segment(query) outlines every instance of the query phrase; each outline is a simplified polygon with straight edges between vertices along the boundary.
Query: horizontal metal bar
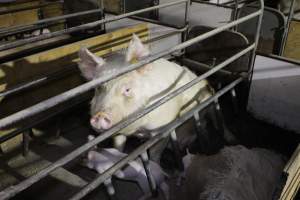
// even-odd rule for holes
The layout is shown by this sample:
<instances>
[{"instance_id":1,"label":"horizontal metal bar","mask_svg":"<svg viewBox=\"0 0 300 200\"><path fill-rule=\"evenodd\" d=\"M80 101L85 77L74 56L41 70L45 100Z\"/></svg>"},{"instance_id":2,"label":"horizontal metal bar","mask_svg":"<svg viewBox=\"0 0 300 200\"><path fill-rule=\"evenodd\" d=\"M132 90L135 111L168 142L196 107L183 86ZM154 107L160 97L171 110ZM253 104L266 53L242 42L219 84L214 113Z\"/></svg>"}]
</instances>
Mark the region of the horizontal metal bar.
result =
<instances>
[{"instance_id":1,"label":"horizontal metal bar","mask_svg":"<svg viewBox=\"0 0 300 200\"><path fill-rule=\"evenodd\" d=\"M243 80L242 78L238 78L238 79L234 81L228 85L204 102L198 105L194 108L172 122L157 133L158 134L140 146L130 154L119 161L117 163L100 175L97 178L87 185L80 191L73 196L70 200L78 200L82 198L95 189L109 177L113 175L116 171L125 166L128 162L132 161L163 138L167 137L171 132L194 115L195 112L199 112L204 109L227 92L233 88Z\"/></svg>"},{"instance_id":2,"label":"horizontal metal bar","mask_svg":"<svg viewBox=\"0 0 300 200\"><path fill-rule=\"evenodd\" d=\"M175 5L187 2L187 0L181 0L175 2L167 3L143 9L131 12L116 16L111 17L93 22L92 22L78 26L54 32L41 35L36 37L20 40L6 44L0 46L0 51L5 50L23 45L29 43L31 43L47 39L65 34L79 31L96 27L102 24L103 24L119 20L128 17L142 13L150 11L161 8L169 7Z\"/></svg>"},{"instance_id":3,"label":"horizontal metal bar","mask_svg":"<svg viewBox=\"0 0 300 200\"><path fill-rule=\"evenodd\" d=\"M5 136L0 137L0 144L12 138L33 127L49 119L54 116L59 114L79 104L89 100L91 97L90 95L86 95L81 98L75 101L74 101L67 105L57 111L52 112L44 117L41 117L33 122L28 124L28 123L23 127L22 127L10 132L10 133L3 135Z\"/></svg>"},{"instance_id":4,"label":"horizontal metal bar","mask_svg":"<svg viewBox=\"0 0 300 200\"><path fill-rule=\"evenodd\" d=\"M26 126L13 131L1 137L0 138L0 144L14 137L31 128L48 119L56 115L61 113L66 110L69 109L74 106L89 99L90 98L84 98L79 101L73 102L66 107L56 112L49 114L45 117L35 121L32 123L26 125ZM21 90L15 90L18 88L14 88L13 91L6 91L8 96L13 95L28 89L44 83L50 81L50 79L53 80L58 77L54 77L50 78L42 78L38 80L36 80L27 84L27 87L23 87L19 88ZM156 41L167 37L172 35L177 34L183 31L185 31L186 27L181 30L177 30L167 34L150 39L143 42L146 43L154 42ZM74 70L69 70L70 72ZM1 98L1 94L0 92L0 96ZM2 95L5 96L7 95Z\"/></svg>"},{"instance_id":5,"label":"horizontal metal bar","mask_svg":"<svg viewBox=\"0 0 300 200\"><path fill-rule=\"evenodd\" d=\"M21 92L48 82L54 80L58 79L75 71L79 69L77 68L73 68L77 66L72 65L68 66L64 66L64 69L62 70L57 71L47 75L47 76L36 79L8 89L2 92L0 92L0 98L5 97L6 97L17 94ZM142 42L147 44L150 43L175 35L185 31L187 28L186 26L185 28L176 30L169 33L158 36L147 40ZM130 42L130 39L128 39L128 40L124 42ZM115 42L114 45L116 45ZM70 68L72 69L67 69Z\"/></svg>"},{"instance_id":6,"label":"horizontal metal bar","mask_svg":"<svg viewBox=\"0 0 300 200\"><path fill-rule=\"evenodd\" d=\"M41 28L41 27L36 25L43 25L42 27L48 27L45 25L51 22L51 25L59 23L61 23L60 20L72 18L90 14L103 12L102 11L102 9L94 9L92 10L91 10L80 12L65 15L49 18L40 20L31 24L26 25L16 26L10 27L0 31L0 37L4 37L8 35L8 34L11 35L12 33L11 34L12 30L14 34L18 33L22 33L24 31L28 31L35 30ZM24 29L26 30L23 30Z\"/></svg>"},{"instance_id":7,"label":"horizontal metal bar","mask_svg":"<svg viewBox=\"0 0 300 200\"><path fill-rule=\"evenodd\" d=\"M250 19L262 14L262 9L251 14L232 22L196 37L180 44L174 47L146 58L137 63L121 68L116 74L112 74L97 78L89 82L79 86L66 92L56 96L23 110L9 116L0 120L0 129L4 128L23 119L34 115L50 108L56 105L94 88L110 80L128 72L136 69L142 66L150 63L160 58L170 54L174 52L185 48L219 33L225 30ZM253 45L250 46L253 47Z\"/></svg>"},{"instance_id":8,"label":"horizontal metal bar","mask_svg":"<svg viewBox=\"0 0 300 200\"><path fill-rule=\"evenodd\" d=\"M231 9L234 9L234 7L232 6L222 4L214 3L206 1L200 0L192 0L193 3L198 3L202 4L211 5L215 6L220 7Z\"/></svg>"},{"instance_id":9,"label":"horizontal metal bar","mask_svg":"<svg viewBox=\"0 0 300 200\"><path fill-rule=\"evenodd\" d=\"M128 117L127 120L124 120L114 126L93 140L83 145L41 171L15 186L12 186L0 192L0 199L7 199L11 197L24 190L33 184L40 180L46 176L51 172L57 168L62 166L75 158L88 150L99 143L110 137L114 134L150 112L156 108L170 100L180 94L184 91L221 69L238 58L242 56L248 52L254 49L255 44L252 45L238 53L226 60L207 72L196 78L190 82L170 93L163 98L152 104L144 109L133 114ZM145 62L147 63L151 62L150 57L140 62L141 63ZM46 107L50 106L43 102L37 105ZM30 109L24 113L30 114ZM88 85L94 81L89 81L91 82L84 84ZM83 91L76 93L77 95ZM63 95L64 97L69 96L67 95ZM162 54L161 52L158 56ZM85 86L83 85L78 87ZM186 43L190 41L184 42ZM65 94L69 92L63 93ZM135 65L129 65L134 66Z\"/></svg>"},{"instance_id":10,"label":"horizontal metal bar","mask_svg":"<svg viewBox=\"0 0 300 200\"><path fill-rule=\"evenodd\" d=\"M189 66L190 65L196 66L205 70L209 70L213 68L213 66L210 66L206 64L202 63L199 62L188 58L184 58L183 57L182 62L185 64ZM222 69L222 70L217 71L221 74L226 75L232 75L233 73L233 72L226 70Z\"/></svg>"},{"instance_id":11,"label":"horizontal metal bar","mask_svg":"<svg viewBox=\"0 0 300 200\"><path fill-rule=\"evenodd\" d=\"M29 10L34 9L45 7L51 5L60 4L64 3L61 1L57 1L55 2L48 2L37 5L31 5L26 7L18 8L14 8L6 10L0 11L0 15L1 15L17 12Z\"/></svg>"},{"instance_id":12,"label":"horizontal metal bar","mask_svg":"<svg viewBox=\"0 0 300 200\"><path fill-rule=\"evenodd\" d=\"M17 94L23 91L34 87L39 86L42 84L44 84L50 81L58 79L75 71L79 69L77 67L76 69L74 65L72 69L66 67L66 68L62 70L60 70L51 74L48 74L48 75L37 79L32 81L28 82L22 84L9 89L2 92L0 92L0 98L6 97Z\"/></svg>"}]
</instances>

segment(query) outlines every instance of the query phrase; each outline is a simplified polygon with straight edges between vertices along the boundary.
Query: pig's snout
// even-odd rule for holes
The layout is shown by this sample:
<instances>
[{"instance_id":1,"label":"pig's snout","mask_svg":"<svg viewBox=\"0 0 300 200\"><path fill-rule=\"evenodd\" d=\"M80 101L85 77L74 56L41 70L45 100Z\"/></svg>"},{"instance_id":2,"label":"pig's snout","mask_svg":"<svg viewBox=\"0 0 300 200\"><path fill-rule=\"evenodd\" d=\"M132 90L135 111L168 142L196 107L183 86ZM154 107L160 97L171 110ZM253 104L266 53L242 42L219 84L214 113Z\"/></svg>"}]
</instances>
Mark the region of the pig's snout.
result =
<instances>
[{"instance_id":1,"label":"pig's snout","mask_svg":"<svg viewBox=\"0 0 300 200\"><path fill-rule=\"evenodd\" d=\"M99 130L106 130L112 127L112 121L110 115L104 112L99 112L93 116L92 117L90 121L90 124L95 128Z\"/></svg>"}]
</instances>

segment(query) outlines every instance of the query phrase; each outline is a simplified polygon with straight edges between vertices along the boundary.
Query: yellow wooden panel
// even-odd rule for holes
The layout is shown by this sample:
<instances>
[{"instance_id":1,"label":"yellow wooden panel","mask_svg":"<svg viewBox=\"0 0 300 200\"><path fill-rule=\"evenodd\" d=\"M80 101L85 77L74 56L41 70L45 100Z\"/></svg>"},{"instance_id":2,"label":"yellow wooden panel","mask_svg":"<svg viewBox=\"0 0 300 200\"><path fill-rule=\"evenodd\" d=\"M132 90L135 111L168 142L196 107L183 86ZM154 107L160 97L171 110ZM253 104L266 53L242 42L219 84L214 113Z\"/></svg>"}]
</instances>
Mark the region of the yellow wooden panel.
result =
<instances>
[{"instance_id":1,"label":"yellow wooden panel","mask_svg":"<svg viewBox=\"0 0 300 200\"><path fill-rule=\"evenodd\" d=\"M289 58L300 60L300 21L292 21L290 25L290 29L289 31L287 40L283 56Z\"/></svg>"},{"instance_id":2,"label":"yellow wooden panel","mask_svg":"<svg viewBox=\"0 0 300 200\"><path fill-rule=\"evenodd\" d=\"M286 166L284 170L287 174L288 172L288 178L285 186L281 194L280 200L293 200L298 191L300 186L300 143L290 159Z\"/></svg>"},{"instance_id":3,"label":"yellow wooden panel","mask_svg":"<svg viewBox=\"0 0 300 200\"><path fill-rule=\"evenodd\" d=\"M104 0L104 7L107 11L118 14L123 12L123 11L120 5L122 0Z\"/></svg>"},{"instance_id":4,"label":"yellow wooden panel","mask_svg":"<svg viewBox=\"0 0 300 200\"><path fill-rule=\"evenodd\" d=\"M51 5L41 8L41 11L43 15L43 18L50 18L63 15L63 4L54 4L52 5ZM64 24L65 20L61 20L59 25L51 26L49 28L51 32L52 32L64 29Z\"/></svg>"},{"instance_id":5,"label":"yellow wooden panel","mask_svg":"<svg viewBox=\"0 0 300 200\"><path fill-rule=\"evenodd\" d=\"M28 24L33 23L33 22L38 20L38 14L37 9L32 9L28 10L10 13L8 14L0 15L0 28L8 27L12 26ZM33 1L31 2L19 3L13 4L15 3L3 4L5 5L0 7L2 8L0 10L8 10L13 9L20 8L37 5L39 4L39 1Z\"/></svg>"}]
</instances>

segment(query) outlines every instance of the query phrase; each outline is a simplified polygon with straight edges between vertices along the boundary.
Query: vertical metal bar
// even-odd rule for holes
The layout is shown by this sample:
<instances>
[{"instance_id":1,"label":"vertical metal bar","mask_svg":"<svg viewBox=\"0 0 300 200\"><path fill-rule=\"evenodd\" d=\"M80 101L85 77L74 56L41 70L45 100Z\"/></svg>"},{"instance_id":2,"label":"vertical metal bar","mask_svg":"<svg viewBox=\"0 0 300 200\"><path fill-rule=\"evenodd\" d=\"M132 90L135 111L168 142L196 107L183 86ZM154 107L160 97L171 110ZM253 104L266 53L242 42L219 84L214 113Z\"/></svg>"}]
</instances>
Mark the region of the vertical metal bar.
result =
<instances>
[{"instance_id":1,"label":"vertical metal bar","mask_svg":"<svg viewBox=\"0 0 300 200\"><path fill-rule=\"evenodd\" d=\"M258 15L257 26L255 35L255 39L254 42L255 46L253 50L251 51L250 56L249 66L248 77L248 83L246 88L247 92L245 96L246 96L245 102L246 102L245 106L247 107L249 98L250 91L253 75L254 63L255 65L256 51L258 46L260 34L262 21L264 8L264 1L262 0L260 0L260 8L261 12L259 16Z\"/></svg>"},{"instance_id":2,"label":"vertical metal bar","mask_svg":"<svg viewBox=\"0 0 300 200\"><path fill-rule=\"evenodd\" d=\"M249 79L248 77L249 82L251 82L253 74L253 71L255 59L256 53L255 54L258 45L260 33L262 21L264 8L264 1L262 0L260 0L260 8L261 12L259 16L258 15L257 26L255 36L255 41L254 39L255 46L251 53L250 57L249 72Z\"/></svg>"},{"instance_id":3,"label":"vertical metal bar","mask_svg":"<svg viewBox=\"0 0 300 200\"><path fill-rule=\"evenodd\" d=\"M112 183L111 177L109 178L108 179L104 181L104 185L106 189L106 191L109 196L110 200L115 200L117 199L115 193L116 193L114 187Z\"/></svg>"},{"instance_id":4,"label":"vertical metal bar","mask_svg":"<svg viewBox=\"0 0 300 200\"><path fill-rule=\"evenodd\" d=\"M149 159L147 152L145 152L140 155L141 161L142 159L143 166L145 170L149 185L151 191L153 196L154 197L158 196L158 192L155 180L151 173Z\"/></svg>"},{"instance_id":5,"label":"vertical metal bar","mask_svg":"<svg viewBox=\"0 0 300 200\"><path fill-rule=\"evenodd\" d=\"M197 139L196 137L198 144L199 144L201 149L207 148L206 142L210 141L209 140L208 135L209 134L206 129L204 129L201 123L199 113L198 111L194 113L194 116L196 129Z\"/></svg>"},{"instance_id":6,"label":"vertical metal bar","mask_svg":"<svg viewBox=\"0 0 300 200\"><path fill-rule=\"evenodd\" d=\"M28 130L22 133L22 139L23 139L22 143L23 149L23 153L22 151L23 156L27 156L29 151L30 134L34 134L32 133L32 129L28 129Z\"/></svg>"},{"instance_id":7,"label":"vertical metal bar","mask_svg":"<svg viewBox=\"0 0 300 200\"><path fill-rule=\"evenodd\" d=\"M171 142L175 155L175 157L178 169L181 171L184 171L184 167L181 154L179 144L177 139L177 135L175 130L173 130L170 134Z\"/></svg>"},{"instance_id":8,"label":"vertical metal bar","mask_svg":"<svg viewBox=\"0 0 300 200\"><path fill-rule=\"evenodd\" d=\"M185 11L184 22L184 26L187 27L185 31L182 34L182 42L185 42L187 39L189 28L188 30L189 25L190 9L190 0L188 0L187 2L186 0L185 7Z\"/></svg>"},{"instance_id":9,"label":"vertical metal bar","mask_svg":"<svg viewBox=\"0 0 300 200\"><path fill-rule=\"evenodd\" d=\"M231 21L232 21L236 20L237 16L238 8L238 0L234 0L234 7L231 13ZM232 30L235 31L237 30L237 26L232 27Z\"/></svg>"},{"instance_id":10,"label":"vertical metal bar","mask_svg":"<svg viewBox=\"0 0 300 200\"><path fill-rule=\"evenodd\" d=\"M216 113L215 111L216 114L217 124L219 132L223 137L225 132L224 127L224 121L222 113L219 102L218 103L218 99L214 101L215 105L215 109Z\"/></svg>"},{"instance_id":11,"label":"vertical metal bar","mask_svg":"<svg viewBox=\"0 0 300 200\"><path fill-rule=\"evenodd\" d=\"M239 112L237 98L235 88L233 88L230 92L233 105L233 109L234 115L238 115Z\"/></svg>"},{"instance_id":12,"label":"vertical metal bar","mask_svg":"<svg viewBox=\"0 0 300 200\"><path fill-rule=\"evenodd\" d=\"M294 13L295 0L292 0L289 11L288 19L287 20L286 25L283 36L282 43L280 49L280 56L282 56L283 55L286 43L289 30L291 21L293 17Z\"/></svg>"}]
</instances>

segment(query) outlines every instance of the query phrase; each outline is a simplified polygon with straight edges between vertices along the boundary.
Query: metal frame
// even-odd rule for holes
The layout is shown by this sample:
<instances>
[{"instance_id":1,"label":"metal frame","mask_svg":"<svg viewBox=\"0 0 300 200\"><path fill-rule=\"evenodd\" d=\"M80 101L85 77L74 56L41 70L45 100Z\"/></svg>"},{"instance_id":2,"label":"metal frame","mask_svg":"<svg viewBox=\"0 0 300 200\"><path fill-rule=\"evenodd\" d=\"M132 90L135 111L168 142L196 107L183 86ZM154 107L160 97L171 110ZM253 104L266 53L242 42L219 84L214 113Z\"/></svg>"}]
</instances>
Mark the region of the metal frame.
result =
<instances>
[{"instance_id":1,"label":"metal frame","mask_svg":"<svg viewBox=\"0 0 300 200\"><path fill-rule=\"evenodd\" d=\"M259 0L260 4L260 9L253 13L242 18L233 21L225 25L186 41L167 50L150 56L137 63L129 65L123 68L117 73L101 77L86 83L68 91L25 109L0 120L0 129L4 128L17 122L35 115L84 93L110 80L128 72L139 68L160 58L185 49L185 48L235 26L248 20L254 18L258 18L258 25L256 33L255 42L243 50L229 58L185 85L168 94L154 103L144 109L130 115L127 119L122 121L100 135L93 140L83 145L34 175L14 186L9 187L0 192L0 199L9 199L32 185L48 175L52 171L64 165L87 151L94 146L110 137L115 133L129 125L150 112L154 109L167 102L191 87L196 84L222 69L235 60L249 52L252 51L251 61L249 62L250 66L250 75L252 71L259 34L264 5L263 0ZM227 92L233 91L236 85L243 81L242 76L217 92L211 97L191 110L164 127L155 131L156 135L147 141L127 156L100 175L71 198L72 199L80 199L92 191L99 185L112 176L114 172L132 160L143 154L148 149L163 138L169 135L173 130L198 112L202 110L212 103L218 102L218 99ZM92 25L114 21L126 17L151 10L183 3L190 4L190 0L185 0L153 7L113 17L105 20L101 20L95 23L91 23L70 29L68 31L79 30L83 27L89 27ZM188 23L188 12L185 19ZM186 11L189 12L188 6L186 6ZM43 40L43 37L38 38ZM53 35L48 35L48 37Z\"/></svg>"},{"instance_id":2,"label":"metal frame","mask_svg":"<svg viewBox=\"0 0 300 200\"><path fill-rule=\"evenodd\" d=\"M38 5L31 6L27 6L22 8L15 8L2 11L0 11L0 15L1 15L17 12L29 10L33 9L37 9L51 5L60 4L64 3L62 2L64 1L56 1L54 2L50 2L42 3Z\"/></svg>"},{"instance_id":3,"label":"metal frame","mask_svg":"<svg viewBox=\"0 0 300 200\"><path fill-rule=\"evenodd\" d=\"M171 3L167 3L143 9L124 14L111 17L93 22L74 27L69 28L51 33L44 34L36 37L20 40L6 44L0 45L0 51L1 51L13 48L27 44L47 39L66 34L73 33L79 31L96 27L100 25L119 20L128 17L142 13L150 11L175 5L185 3L188 1L186 0L179 0L181 1L176 1Z\"/></svg>"},{"instance_id":4,"label":"metal frame","mask_svg":"<svg viewBox=\"0 0 300 200\"><path fill-rule=\"evenodd\" d=\"M282 56L284 52L288 36L291 20L292 20L294 13L295 0L292 0L290 7L288 18L286 24L286 25L283 37L282 42L280 54Z\"/></svg>"}]
</instances>

